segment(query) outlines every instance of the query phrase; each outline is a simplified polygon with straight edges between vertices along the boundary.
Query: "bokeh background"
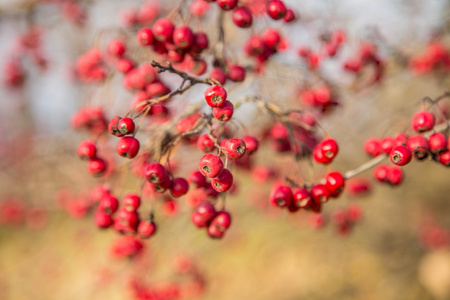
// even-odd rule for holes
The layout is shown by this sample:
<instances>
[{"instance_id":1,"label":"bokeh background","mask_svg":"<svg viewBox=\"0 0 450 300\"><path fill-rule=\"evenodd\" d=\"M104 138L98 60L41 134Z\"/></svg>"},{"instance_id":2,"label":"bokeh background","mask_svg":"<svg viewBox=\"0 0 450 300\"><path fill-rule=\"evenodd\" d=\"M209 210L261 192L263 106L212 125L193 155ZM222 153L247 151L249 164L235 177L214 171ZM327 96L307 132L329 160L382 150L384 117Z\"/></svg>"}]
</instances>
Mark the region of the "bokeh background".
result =
<instances>
[{"instance_id":1,"label":"bokeh background","mask_svg":"<svg viewBox=\"0 0 450 300\"><path fill-rule=\"evenodd\" d=\"M68 21L52 1L38 5L31 20L43 29L43 52L49 62L47 70L41 71L30 61L24 62L27 74L26 84L19 90L0 88L0 156L0 205L5 212L5 203L14 203L18 221L0 223L0 299L131 299L130 286L136 280L154 288L167 289L175 283L187 286L186 299L450 299L450 190L448 169L429 161L412 163L404 168L406 176L403 184L395 188L377 183L371 179L371 170L363 174L371 184L370 192L358 197L347 193L326 205L320 217L302 212L290 215L268 206L270 184L256 182L250 172L238 171L238 192L227 199L227 208L233 215L233 224L223 241L212 240L190 223L190 208L180 198L177 214L157 214L159 233L144 243L144 251L135 259L118 259L111 250L118 236L115 232L96 229L91 213L78 214L76 208L69 212L57 205L60 199L82 199L100 180L90 178L75 153L77 144L87 136L70 128L70 117L83 105L103 105L109 117L127 112L132 95L120 87L120 76L114 76L100 86L85 86L76 81L70 69L78 57L91 46L105 47L110 39L123 33L123 13L142 6L142 1L99 0L82 2L89 15L83 27ZM450 88L447 74L412 75L402 64L393 61L392 54L397 51L410 55L423 52L427 43L438 34L445 45L449 45L450 5L446 0L373 1L369 0L303 1L285 0L301 16L294 25L278 26L288 40L288 50L268 67L264 79L248 80L242 87L230 88L230 99L259 91L285 107L298 103L295 94L306 73L295 53L299 46L319 47L318 35L325 30L342 29L347 33L348 41L336 60L324 62L320 69L321 74L339 88L340 105L323 119L322 124L339 143L341 152L332 168L339 170L352 169L368 160L361 146L368 137L394 134L408 125L411 115L420 108L420 101L424 96L437 97ZM354 77L342 72L342 61L352 55L359 42L366 39L376 39L387 65L386 77L382 84L366 88L354 87ZM16 49L17 37L25 31L30 21L25 12L36 1L0 0L0 71ZM347 234L340 233L333 222L333 212L357 204L363 216ZM292 163L291 155L276 155L267 144L255 157L256 166L275 166L278 172L287 171ZM243 39L250 33L236 30L229 21L226 25L230 56L243 63L247 61L240 51ZM202 154L187 150L174 153L180 175L187 176L195 167ZM265 119L252 106L245 106L235 116L248 127L264 125ZM203 283L201 287L190 283L188 275L179 273L180 264L190 260ZM180 110L202 98L202 86L183 95L184 103ZM137 179L127 175L119 194L134 191L140 186ZM169 86L175 87L178 82L175 76L161 76ZM218 8L211 8L204 22L214 22ZM305 172L323 174L324 170L314 166ZM267 24L268 20L257 20L255 31ZM211 37L215 34L214 26L203 27ZM124 169L122 159L115 157L117 168ZM137 51L135 55L145 60L152 58ZM162 5L174 5L175 1L161 1Z\"/></svg>"}]
</instances>

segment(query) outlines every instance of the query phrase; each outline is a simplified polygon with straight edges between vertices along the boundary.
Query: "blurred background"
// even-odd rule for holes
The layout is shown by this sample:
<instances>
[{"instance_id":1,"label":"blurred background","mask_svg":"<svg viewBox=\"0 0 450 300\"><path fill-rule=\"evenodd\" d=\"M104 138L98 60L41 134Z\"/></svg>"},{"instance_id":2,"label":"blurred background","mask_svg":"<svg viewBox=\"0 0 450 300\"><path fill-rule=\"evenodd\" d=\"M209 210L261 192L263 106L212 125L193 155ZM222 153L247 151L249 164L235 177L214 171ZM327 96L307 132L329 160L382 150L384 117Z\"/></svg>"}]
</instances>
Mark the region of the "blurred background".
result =
<instances>
[{"instance_id":1,"label":"blurred background","mask_svg":"<svg viewBox=\"0 0 450 300\"><path fill-rule=\"evenodd\" d=\"M344 196L325 205L321 215L303 211L293 214L271 207L268 198L275 174L289 173L293 160L292 153L274 153L268 141L263 141L250 170L235 169L236 189L227 199L227 208L233 216L233 225L222 240L213 240L189 222L193 195L171 201L154 202L159 232L151 239L140 242L119 235L111 230L103 231L95 227L90 199L91 190L106 180L88 176L85 164L76 157L76 146L90 135L71 127L71 117L84 106L103 106L107 120L128 111L133 94L121 87L121 75L111 74L100 84L82 84L75 71L75 63L80 56L92 47L105 49L111 39L121 37L127 41L132 56L142 63L159 57L138 49L134 34L143 26L130 21L131 16L148 5L150 25L157 15L165 16L179 1L61 0L0 0L0 66L3 84L0 90L0 164L0 299L263 299L450 299L450 190L448 169L431 161L414 162L404 168L405 178L400 186L392 187L375 181L370 170L349 181ZM264 75L247 78L241 85L226 84L231 99L260 92L283 108L299 106L299 92L316 81L328 82L340 103L321 118L321 123L340 144L340 154L332 165L333 170L346 171L357 167L369 159L362 146L367 137L393 135L407 126L413 113L420 109L420 100L426 96L434 98L450 90L448 71L439 70L420 75L414 74L404 61L425 52L428 44L437 39L444 45L449 46L450 6L449 1L389 0L285 1L298 14L295 23L281 24L264 17L257 18L252 29L247 31L236 28L229 17L225 19L227 50L231 59L242 64L253 64L242 52L245 39L269 26L277 27L283 35L286 49L267 64ZM371 71L358 77L343 70L343 63L356 52L360 43L367 40L374 42L385 65L383 82L366 84ZM345 31L347 39L336 58L323 61L315 73L309 71L297 52L300 47L321 48L321 34L338 29ZM117 171L105 181L121 195L139 190L139 178L126 175L130 166L114 152L115 141L105 141L102 153ZM257 132L273 123L254 107L245 103L234 115L247 129L235 129L236 134ZM173 154L177 175L186 176L195 169L202 154L184 145ZM202 99L204 87L199 86L173 100L168 107L175 115ZM211 5L201 20L203 29L213 42L217 40L218 7ZM320 178L327 170L305 162L302 171L310 178ZM11 64L19 58L24 78L12 80ZM176 88L180 82L176 76L161 74L161 79L169 88ZM39 51L28 52L22 48L31 38L38 39ZM342 227L338 216L346 211L355 221ZM265 1L242 1L255 7ZM449 107L444 100L441 109L445 114ZM40 33L29 36L30 27Z\"/></svg>"}]
</instances>

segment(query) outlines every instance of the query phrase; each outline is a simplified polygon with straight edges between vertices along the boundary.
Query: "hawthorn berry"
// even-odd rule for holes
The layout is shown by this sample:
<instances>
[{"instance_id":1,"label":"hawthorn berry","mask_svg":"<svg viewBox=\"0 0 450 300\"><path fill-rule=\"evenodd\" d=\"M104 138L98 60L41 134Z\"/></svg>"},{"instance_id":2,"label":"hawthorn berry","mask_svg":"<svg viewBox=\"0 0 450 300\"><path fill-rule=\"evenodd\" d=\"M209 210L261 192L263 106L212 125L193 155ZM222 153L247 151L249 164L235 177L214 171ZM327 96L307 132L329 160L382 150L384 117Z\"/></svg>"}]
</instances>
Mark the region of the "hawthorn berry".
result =
<instances>
[{"instance_id":1,"label":"hawthorn berry","mask_svg":"<svg viewBox=\"0 0 450 300\"><path fill-rule=\"evenodd\" d=\"M106 170L107 166L106 162L102 159L97 157L97 158L92 159L87 162L87 169L90 174L94 176L100 176L104 174Z\"/></svg>"},{"instance_id":2,"label":"hawthorn berry","mask_svg":"<svg viewBox=\"0 0 450 300\"><path fill-rule=\"evenodd\" d=\"M217 0L217 3L220 8L226 11L234 9L237 5L238 4L238 0Z\"/></svg>"},{"instance_id":3,"label":"hawthorn berry","mask_svg":"<svg viewBox=\"0 0 450 300\"><path fill-rule=\"evenodd\" d=\"M132 229L129 231L135 231L136 228L139 222L139 216L137 212L135 211L130 211L124 208L120 208L117 213L116 218L126 229Z\"/></svg>"},{"instance_id":4,"label":"hawthorn berry","mask_svg":"<svg viewBox=\"0 0 450 300\"><path fill-rule=\"evenodd\" d=\"M218 85L212 85L206 89L204 96L207 103L210 107L222 107L227 99L227 93L225 89L222 86Z\"/></svg>"},{"instance_id":5,"label":"hawthorn berry","mask_svg":"<svg viewBox=\"0 0 450 300\"><path fill-rule=\"evenodd\" d=\"M396 140L394 138L390 137L385 137L381 139L380 143L380 147L381 151L388 155L389 155L393 148L398 144Z\"/></svg>"},{"instance_id":6,"label":"hawthorn berry","mask_svg":"<svg viewBox=\"0 0 450 300\"><path fill-rule=\"evenodd\" d=\"M386 165L380 165L374 168L373 175L379 182L386 182L388 179L389 167Z\"/></svg>"},{"instance_id":7,"label":"hawthorn berry","mask_svg":"<svg viewBox=\"0 0 450 300\"><path fill-rule=\"evenodd\" d=\"M122 57L125 52L125 47L124 43L120 40L112 40L108 45L108 49L109 53L117 57Z\"/></svg>"},{"instance_id":8,"label":"hawthorn berry","mask_svg":"<svg viewBox=\"0 0 450 300\"><path fill-rule=\"evenodd\" d=\"M403 180L404 174L403 176L403 171L400 167L392 165L390 166L388 166L387 179L387 180L392 186L396 186L400 184Z\"/></svg>"},{"instance_id":9,"label":"hawthorn berry","mask_svg":"<svg viewBox=\"0 0 450 300\"><path fill-rule=\"evenodd\" d=\"M163 179L158 183L149 183L152 190L158 193L163 193L169 189L171 185L171 180L169 176L169 174L165 173L165 175Z\"/></svg>"},{"instance_id":10,"label":"hawthorn berry","mask_svg":"<svg viewBox=\"0 0 450 300\"><path fill-rule=\"evenodd\" d=\"M119 120L117 127L117 128L121 134L125 135L127 134L131 134L133 133L135 129L135 125L134 121L130 118L126 117Z\"/></svg>"},{"instance_id":11,"label":"hawthorn berry","mask_svg":"<svg viewBox=\"0 0 450 300\"><path fill-rule=\"evenodd\" d=\"M198 139L197 140L197 146L199 150L205 153L211 152L214 148L215 147L214 142L209 136L206 132L205 134L200 135Z\"/></svg>"},{"instance_id":12,"label":"hawthorn berry","mask_svg":"<svg viewBox=\"0 0 450 300\"><path fill-rule=\"evenodd\" d=\"M140 29L137 34L137 39L140 45L143 46L148 46L153 44L154 42L154 36L150 28L149 28L143 27L145 28Z\"/></svg>"},{"instance_id":13,"label":"hawthorn berry","mask_svg":"<svg viewBox=\"0 0 450 300\"><path fill-rule=\"evenodd\" d=\"M218 120L225 122L229 121L232 117L234 112L234 107L231 101L226 100L223 105L224 106L218 107L213 107L212 112L214 117Z\"/></svg>"},{"instance_id":14,"label":"hawthorn berry","mask_svg":"<svg viewBox=\"0 0 450 300\"><path fill-rule=\"evenodd\" d=\"M292 203L290 202L294 201L293 194L291 188L287 186L281 185L282 186L278 186L273 189L270 195L270 203L274 206L284 208L282 207L287 207Z\"/></svg>"},{"instance_id":15,"label":"hawthorn berry","mask_svg":"<svg viewBox=\"0 0 450 300\"><path fill-rule=\"evenodd\" d=\"M207 229L207 233L209 237L215 239L219 239L223 238L224 234L224 231L218 230L220 229L216 226L209 225Z\"/></svg>"},{"instance_id":16,"label":"hawthorn berry","mask_svg":"<svg viewBox=\"0 0 450 300\"><path fill-rule=\"evenodd\" d=\"M125 74L129 72L134 68L134 64L133 61L127 58L122 58L118 60L116 64L116 68L118 72L123 73Z\"/></svg>"},{"instance_id":17,"label":"hawthorn berry","mask_svg":"<svg viewBox=\"0 0 450 300\"><path fill-rule=\"evenodd\" d=\"M95 159L96 157L97 150L96 146L94 142L90 140L85 140L81 142L77 150L77 155L82 159L88 160Z\"/></svg>"},{"instance_id":18,"label":"hawthorn berry","mask_svg":"<svg viewBox=\"0 0 450 300\"><path fill-rule=\"evenodd\" d=\"M246 148L246 152L249 156L258 150L259 143L257 139L255 137L251 136L244 136L242 140L244 141Z\"/></svg>"},{"instance_id":19,"label":"hawthorn berry","mask_svg":"<svg viewBox=\"0 0 450 300\"><path fill-rule=\"evenodd\" d=\"M310 193L312 198L315 203L324 203L328 201L330 197L330 194L326 186L321 184L317 184L312 187Z\"/></svg>"},{"instance_id":20,"label":"hawthorn berry","mask_svg":"<svg viewBox=\"0 0 450 300\"><path fill-rule=\"evenodd\" d=\"M140 198L137 194L131 193L129 193L124 196L123 201L122 200L123 205L127 211L137 211L141 203L141 199Z\"/></svg>"},{"instance_id":21,"label":"hawthorn berry","mask_svg":"<svg viewBox=\"0 0 450 300\"><path fill-rule=\"evenodd\" d=\"M152 236L156 233L157 229L157 225L153 221L147 220L141 220L138 225L137 230L139 237L146 239Z\"/></svg>"},{"instance_id":22,"label":"hawthorn berry","mask_svg":"<svg viewBox=\"0 0 450 300\"><path fill-rule=\"evenodd\" d=\"M205 154L201 159L199 165L199 170L201 174L207 177L212 178L216 177L221 172L223 168L223 164L221 160L217 155L211 154Z\"/></svg>"},{"instance_id":23,"label":"hawthorn berry","mask_svg":"<svg viewBox=\"0 0 450 300\"><path fill-rule=\"evenodd\" d=\"M396 135L394 139L396 140L398 146L399 145L406 145L408 138L408 136L407 135L403 133L400 133Z\"/></svg>"},{"instance_id":24,"label":"hawthorn berry","mask_svg":"<svg viewBox=\"0 0 450 300\"><path fill-rule=\"evenodd\" d=\"M309 207L311 203L311 199L312 201L310 194L306 188L303 188L295 187L292 189L293 197L293 202L295 203L296 207L303 208Z\"/></svg>"},{"instance_id":25,"label":"hawthorn berry","mask_svg":"<svg viewBox=\"0 0 450 300\"><path fill-rule=\"evenodd\" d=\"M154 36L155 39L161 42L168 42L172 41L173 31L174 33L175 28L173 24L169 19L165 18L162 18L157 20L154 24L152 28L152 32Z\"/></svg>"},{"instance_id":26,"label":"hawthorn berry","mask_svg":"<svg viewBox=\"0 0 450 300\"><path fill-rule=\"evenodd\" d=\"M252 24L252 19L253 21L252 15L250 11L247 7L243 6L240 7L234 10L232 17L232 19L235 25L242 28L247 28L251 26Z\"/></svg>"},{"instance_id":27,"label":"hawthorn berry","mask_svg":"<svg viewBox=\"0 0 450 300\"><path fill-rule=\"evenodd\" d=\"M277 20L283 18L286 14L287 10L283 2L279 0L269 0L271 1L267 2L266 9L268 14L272 19Z\"/></svg>"},{"instance_id":28,"label":"hawthorn berry","mask_svg":"<svg viewBox=\"0 0 450 300\"><path fill-rule=\"evenodd\" d=\"M211 78L217 81L222 85L224 85L226 81L227 77L226 73L221 68L217 67L213 68L215 69L212 69L209 75L210 77Z\"/></svg>"},{"instance_id":29,"label":"hawthorn berry","mask_svg":"<svg viewBox=\"0 0 450 300\"><path fill-rule=\"evenodd\" d=\"M163 181L166 176L166 171L163 165L155 162L156 163L151 163L146 166L144 170L144 175L145 177L149 182L153 184L157 184Z\"/></svg>"},{"instance_id":30,"label":"hawthorn berry","mask_svg":"<svg viewBox=\"0 0 450 300\"><path fill-rule=\"evenodd\" d=\"M428 140L429 146L430 151L435 154L442 153L440 152L445 152L447 149L447 138L444 133L438 132L431 135Z\"/></svg>"},{"instance_id":31,"label":"hawthorn berry","mask_svg":"<svg viewBox=\"0 0 450 300\"><path fill-rule=\"evenodd\" d=\"M230 189L233 183L233 177L231 172L227 169L223 169L221 173L217 176L211 179L211 184L214 189L219 192L225 192Z\"/></svg>"},{"instance_id":32,"label":"hawthorn berry","mask_svg":"<svg viewBox=\"0 0 450 300\"><path fill-rule=\"evenodd\" d=\"M177 177L172 179L170 187L170 192L173 197L176 198L180 197L184 195L188 192L189 188L189 184L187 180L181 177Z\"/></svg>"},{"instance_id":33,"label":"hawthorn berry","mask_svg":"<svg viewBox=\"0 0 450 300\"><path fill-rule=\"evenodd\" d=\"M411 152L406 146L400 145L392 149L390 156L391 162L399 166L403 166L407 164L411 161L412 157L412 153Z\"/></svg>"},{"instance_id":34,"label":"hawthorn berry","mask_svg":"<svg viewBox=\"0 0 450 300\"><path fill-rule=\"evenodd\" d=\"M122 137L117 144L117 145L116 149L118 154L123 157L131 159L135 157L138 153L139 152L140 144L138 140L136 138L132 137Z\"/></svg>"},{"instance_id":35,"label":"hawthorn berry","mask_svg":"<svg viewBox=\"0 0 450 300\"><path fill-rule=\"evenodd\" d=\"M296 18L296 16L293 10L289 8L286 11L286 13L284 17L283 16L283 21L287 23L289 23L295 20Z\"/></svg>"},{"instance_id":36,"label":"hawthorn berry","mask_svg":"<svg viewBox=\"0 0 450 300\"><path fill-rule=\"evenodd\" d=\"M198 220L203 222L206 224L205 225L211 221L215 216L216 215L216 211L213 205L208 201L202 201L197 207L194 213L197 217ZM204 226L200 226L198 227L202 227Z\"/></svg>"},{"instance_id":37,"label":"hawthorn berry","mask_svg":"<svg viewBox=\"0 0 450 300\"><path fill-rule=\"evenodd\" d=\"M326 184L325 184L328 191L331 197L338 197L342 191L345 186L345 179L343 175L339 172L335 171L328 173L325 178Z\"/></svg>"},{"instance_id":38,"label":"hawthorn berry","mask_svg":"<svg viewBox=\"0 0 450 300\"><path fill-rule=\"evenodd\" d=\"M270 28L263 33L262 38L263 43L269 48L273 50L276 50L281 40L281 38L280 34L276 29Z\"/></svg>"},{"instance_id":39,"label":"hawthorn berry","mask_svg":"<svg viewBox=\"0 0 450 300\"><path fill-rule=\"evenodd\" d=\"M367 154L374 157L378 156L381 152L382 151L380 143L378 139L374 137L371 137L366 140L364 144L364 149ZM390 153L389 151L388 155Z\"/></svg>"},{"instance_id":40,"label":"hawthorn berry","mask_svg":"<svg viewBox=\"0 0 450 300\"><path fill-rule=\"evenodd\" d=\"M201 188L205 186L206 182L206 177L199 171L194 170L193 173L192 171L188 177L188 181L190 184L194 184L197 188Z\"/></svg>"},{"instance_id":41,"label":"hawthorn berry","mask_svg":"<svg viewBox=\"0 0 450 300\"><path fill-rule=\"evenodd\" d=\"M101 211L98 211L95 215L94 220L95 224L100 228L107 228L111 226L114 222L113 219L110 214L105 213Z\"/></svg>"},{"instance_id":42,"label":"hawthorn berry","mask_svg":"<svg viewBox=\"0 0 450 300\"><path fill-rule=\"evenodd\" d=\"M412 128L419 133L428 131L434 128L435 122L435 118L434 114L428 111L421 111L416 113L415 113L412 118L411 125L412 123Z\"/></svg>"},{"instance_id":43,"label":"hawthorn berry","mask_svg":"<svg viewBox=\"0 0 450 300\"><path fill-rule=\"evenodd\" d=\"M313 157L315 161L319 163L326 164L331 163L334 158L338 153L339 150L338 145L334 139L329 138L324 140L317 145L316 146L313 151Z\"/></svg>"},{"instance_id":44,"label":"hawthorn berry","mask_svg":"<svg viewBox=\"0 0 450 300\"><path fill-rule=\"evenodd\" d=\"M173 42L178 49L186 49L191 47L194 43L194 34L190 28L191 27L183 25L178 27L173 31Z\"/></svg>"},{"instance_id":45,"label":"hawthorn berry","mask_svg":"<svg viewBox=\"0 0 450 300\"><path fill-rule=\"evenodd\" d=\"M246 76L246 72L245 68L239 65L232 65L228 67L228 71L227 76L231 81L236 82L240 82L244 81Z\"/></svg>"},{"instance_id":46,"label":"hawthorn berry","mask_svg":"<svg viewBox=\"0 0 450 300\"><path fill-rule=\"evenodd\" d=\"M241 139L236 138L232 138L227 141L225 145L223 150L226 155L230 158L237 159L241 158L245 153L246 151L246 146L245 142Z\"/></svg>"},{"instance_id":47,"label":"hawthorn berry","mask_svg":"<svg viewBox=\"0 0 450 300\"><path fill-rule=\"evenodd\" d=\"M429 147L430 149L428 141L424 136L420 135L416 135L409 137L409 138L406 145L412 153L416 159L422 160L428 157Z\"/></svg>"},{"instance_id":48,"label":"hawthorn berry","mask_svg":"<svg viewBox=\"0 0 450 300\"><path fill-rule=\"evenodd\" d=\"M117 198L112 195L108 194L110 195L107 195L100 201L99 206L99 210L103 212L111 215L115 213L118 210L119 206L119 202Z\"/></svg>"}]
</instances>

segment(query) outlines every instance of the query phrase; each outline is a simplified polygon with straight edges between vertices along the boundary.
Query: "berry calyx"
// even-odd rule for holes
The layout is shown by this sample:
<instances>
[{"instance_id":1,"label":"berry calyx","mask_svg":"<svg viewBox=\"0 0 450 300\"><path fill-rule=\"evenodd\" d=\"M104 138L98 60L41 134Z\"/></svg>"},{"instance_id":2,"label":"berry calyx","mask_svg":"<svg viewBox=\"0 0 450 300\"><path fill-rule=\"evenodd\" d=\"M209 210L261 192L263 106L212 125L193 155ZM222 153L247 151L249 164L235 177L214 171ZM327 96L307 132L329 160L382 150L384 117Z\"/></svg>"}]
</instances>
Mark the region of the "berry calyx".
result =
<instances>
[{"instance_id":1,"label":"berry calyx","mask_svg":"<svg viewBox=\"0 0 450 300\"><path fill-rule=\"evenodd\" d=\"M123 205L127 211L137 211L141 203L141 199L140 198L137 194L131 193L129 193L124 196L123 201L122 200Z\"/></svg>"},{"instance_id":2,"label":"berry calyx","mask_svg":"<svg viewBox=\"0 0 450 300\"><path fill-rule=\"evenodd\" d=\"M312 198L315 203L324 203L328 201L330 197L330 194L326 186L321 184L317 184L312 187L310 193Z\"/></svg>"},{"instance_id":3,"label":"berry calyx","mask_svg":"<svg viewBox=\"0 0 450 300\"><path fill-rule=\"evenodd\" d=\"M270 197L270 202L273 206L282 208L284 207L288 207L294 199L293 198L293 194L291 188L287 186L281 185L282 186L275 187L272 191Z\"/></svg>"},{"instance_id":4,"label":"berry calyx","mask_svg":"<svg viewBox=\"0 0 450 300\"><path fill-rule=\"evenodd\" d=\"M124 135L131 134L133 133L135 129L135 125L134 121L130 118L126 117L119 120L117 127L120 133Z\"/></svg>"},{"instance_id":5,"label":"berry calyx","mask_svg":"<svg viewBox=\"0 0 450 300\"><path fill-rule=\"evenodd\" d=\"M293 202L295 203L296 207L303 208L309 207L311 203L311 199L312 201L310 194L306 188L302 188L296 187L292 189L293 197Z\"/></svg>"},{"instance_id":6,"label":"berry calyx","mask_svg":"<svg viewBox=\"0 0 450 300\"><path fill-rule=\"evenodd\" d=\"M153 184L158 184L162 182L166 176L166 171L163 165L155 162L156 163L151 163L146 166L144 170L144 175L149 182Z\"/></svg>"}]
</instances>

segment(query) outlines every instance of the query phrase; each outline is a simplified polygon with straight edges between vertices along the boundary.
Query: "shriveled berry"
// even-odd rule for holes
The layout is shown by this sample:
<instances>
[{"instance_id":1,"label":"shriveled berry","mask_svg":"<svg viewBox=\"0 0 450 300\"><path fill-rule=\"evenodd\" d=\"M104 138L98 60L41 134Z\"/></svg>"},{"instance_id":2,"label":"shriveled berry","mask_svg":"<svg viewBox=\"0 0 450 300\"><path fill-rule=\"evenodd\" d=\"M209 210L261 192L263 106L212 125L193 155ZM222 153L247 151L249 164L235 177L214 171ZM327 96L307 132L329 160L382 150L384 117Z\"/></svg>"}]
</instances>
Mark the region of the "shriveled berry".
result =
<instances>
[{"instance_id":1,"label":"shriveled berry","mask_svg":"<svg viewBox=\"0 0 450 300\"><path fill-rule=\"evenodd\" d=\"M428 141L424 136L420 135L414 135L409 138L406 145L412 153L416 159L422 160L428 157L429 149L429 145Z\"/></svg>"},{"instance_id":2,"label":"shriveled berry","mask_svg":"<svg viewBox=\"0 0 450 300\"><path fill-rule=\"evenodd\" d=\"M255 137L251 136L246 136L242 138L246 146L246 152L249 156L258 150L259 143L257 139Z\"/></svg>"},{"instance_id":3,"label":"shriveled berry","mask_svg":"<svg viewBox=\"0 0 450 300\"><path fill-rule=\"evenodd\" d=\"M223 105L224 106L218 107L213 107L212 112L214 117L218 120L225 122L229 121L232 117L234 112L234 107L232 103L230 101L226 100Z\"/></svg>"},{"instance_id":4,"label":"shriveled berry","mask_svg":"<svg viewBox=\"0 0 450 300\"><path fill-rule=\"evenodd\" d=\"M231 173L228 169L223 169L221 173L216 177L211 180L211 184L214 189L219 192L226 192L232 186L233 182L233 177Z\"/></svg>"},{"instance_id":5,"label":"shriveled berry","mask_svg":"<svg viewBox=\"0 0 450 300\"><path fill-rule=\"evenodd\" d=\"M135 129L135 125L134 121L130 118L126 117L127 118L123 118L118 122L118 126L117 127L120 133L125 135L127 134L131 134L133 133Z\"/></svg>"},{"instance_id":6,"label":"shriveled berry","mask_svg":"<svg viewBox=\"0 0 450 300\"><path fill-rule=\"evenodd\" d=\"M412 122L411 123L414 130L418 132L425 132L430 130L434 128L435 122L435 118L434 114L428 111L422 111L415 113L412 118Z\"/></svg>"},{"instance_id":7,"label":"shriveled berry","mask_svg":"<svg viewBox=\"0 0 450 300\"><path fill-rule=\"evenodd\" d=\"M138 207L139 208L141 201L140 197L136 194L132 193L129 193L125 195L122 202L126 210L131 211L137 211Z\"/></svg>"},{"instance_id":8,"label":"shriveled berry","mask_svg":"<svg viewBox=\"0 0 450 300\"><path fill-rule=\"evenodd\" d=\"M246 151L246 147L245 142L241 139L236 138L232 138L227 141L224 148L224 152L229 158L238 159L242 157L245 153Z\"/></svg>"},{"instance_id":9,"label":"shriveled berry","mask_svg":"<svg viewBox=\"0 0 450 300\"><path fill-rule=\"evenodd\" d=\"M315 203L324 203L328 201L330 197L330 195L326 186L321 184L317 184L312 187L310 193L312 198Z\"/></svg>"},{"instance_id":10,"label":"shriveled berry","mask_svg":"<svg viewBox=\"0 0 450 300\"><path fill-rule=\"evenodd\" d=\"M99 158L95 158L90 160L87 162L87 169L90 174L94 176L100 176L104 174L106 170L107 166L106 162L103 159Z\"/></svg>"},{"instance_id":11,"label":"shriveled berry","mask_svg":"<svg viewBox=\"0 0 450 300\"><path fill-rule=\"evenodd\" d=\"M292 189L293 197L293 201L297 207L301 208L305 208L310 206L312 199L310 195L310 194L306 188L302 188L296 187Z\"/></svg>"},{"instance_id":12,"label":"shriveled berry","mask_svg":"<svg viewBox=\"0 0 450 300\"><path fill-rule=\"evenodd\" d=\"M221 86L217 85L212 85L206 89L204 96L207 103L210 107L222 107L227 99L227 93L225 89Z\"/></svg>"},{"instance_id":13,"label":"shriveled berry","mask_svg":"<svg viewBox=\"0 0 450 300\"><path fill-rule=\"evenodd\" d=\"M235 25L242 28L246 28L251 26L252 24L252 15L250 11L247 7L243 6L240 7L234 10L233 14L232 19Z\"/></svg>"},{"instance_id":14,"label":"shriveled berry","mask_svg":"<svg viewBox=\"0 0 450 300\"><path fill-rule=\"evenodd\" d=\"M212 140L211 139L207 133L200 135L198 139L197 140L197 146L199 150L205 153L211 152L214 148L214 141Z\"/></svg>"},{"instance_id":15,"label":"shriveled berry","mask_svg":"<svg viewBox=\"0 0 450 300\"><path fill-rule=\"evenodd\" d=\"M89 160L94 159L96 158L97 148L95 144L92 140L85 140L81 142L77 150L77 154L81 159L85 159Z\"/></svg>"},{"instance_id":16,"label":"shriveled berry","mask_svg":"<svg viewBox=\"0 0 450 300\"><path fill-rule=\"evenodd\" d=\"M344 188L345 186L345 179L343 175L339 172L335 171L328 173L325 178L326 183L326 187L328 190L331 197L338 197Z\"/></svg>"},{"instance_id":17,"label":"shriveled berry","mask_svg":"<svg viewBox=\"0 0 450 300\"><path fill-rule=\"evenodd\" d=\"M173 178L171 182L170 191L171 195L176 198L180 197L184 195L188 192L189 188L189 184L186 179L185 179L181 177L176 177L178 178Z\"/></svg>"},{"instance_id":18,"label":"shriveled berry","mask_svg":"<svg viewBox=\"0 0 450 300\"><path fill-rule=\"evenodd\" d=\"M277 20L283 18L286 14L287 10L283 2L279 0L271 0L267 3L266 8L267 12L270 17L275 20Z\"/></svg>"},{"instance_id":19,"label":"shriveled berry","mask_svg":"<svg viewBox=\"0 0 450 300\"><path fill-rule=\"evenodd\" d=\"M140 144L138 140L136 138L132 137L122 137L117 144L117 145L116 149L118 154L123 157L131 159L135 157L138 153L140 148Z\"/></svg>"},{"instance_id":20,"label":"shriveled berry","mask_svg":"<svg viewBox=\"0 0 450 300\"><path fill-rule=\"evenodd\" d=\"M117 116L110 120L108 127L110 133L115 136L120 137L124 136L124 134L120 132L119 128L118 127L119 123L121 119L119 116Z\"/></svg>"},{"instance_id":21,"label":"shriveled berry","mask_svg":"<svg viewBox=\"0 0 450 300\"><path fill-rule=\"evenodd\" d=\"M293 195L292 191L290 187L281 185L282 186L278 186L273 189L270 195L270 202L273 206L282 208L284 207L288 207L294 199L293 200Z\"/></svg>"},{"instance_id":22,"label":"shriveled berry","mask_svg":"<svg viewBox=\"0 0 450 300\"><path fill-rule=\"evenodd\" d=\"M166 175L166 171L163 165L155 162L156 163L151 163L146 166L144 170L144 175L149 182L155 184L157 184L163 181Z\"/></svg>"},{"instance_id":23,"label":"shriveled berry","mask_svg":"<svg viewBox=\"0 0 450 300\"><path fill-rule=\"evenodd\" d=\"M203 175L207 177L212 178L216 177L221 172L223 168L223 164L221 160L217 155L211 154L205 154L201 159L199 165L199 170L202 174Z\"/></svg>"},{"instance_id":24,"label":"shriveled berry","mask_svg":"<svg viewBox=\"0 0 450 300\"><path fill-rule=\"evenodd\" d=\"M411 161L412 157L412 153L411 152L406 146L400 145L398 146L397 146L391 151L390 156L391 162L399 166L403 166L407 164Z\"/></svg>"}]
</instances>

